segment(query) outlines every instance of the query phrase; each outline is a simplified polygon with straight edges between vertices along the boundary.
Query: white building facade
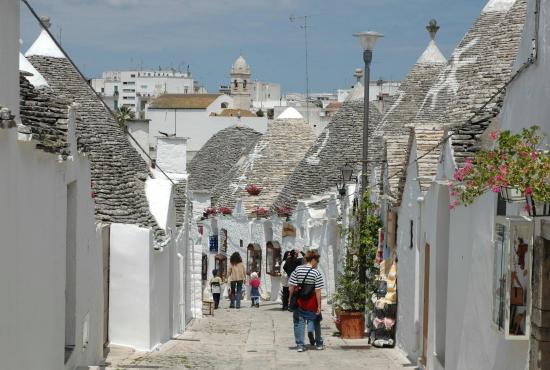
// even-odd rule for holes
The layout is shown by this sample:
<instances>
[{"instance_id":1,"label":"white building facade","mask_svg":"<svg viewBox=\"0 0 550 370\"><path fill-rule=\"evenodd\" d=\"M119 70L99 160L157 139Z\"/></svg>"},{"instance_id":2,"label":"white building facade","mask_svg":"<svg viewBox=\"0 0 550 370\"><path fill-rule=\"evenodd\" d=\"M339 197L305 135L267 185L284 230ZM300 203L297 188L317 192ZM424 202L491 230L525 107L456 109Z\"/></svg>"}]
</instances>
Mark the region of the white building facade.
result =
<instances>
[{"instance_id":1,"label":"white building facade","mask_svg":"<svg viewBox=\"0 0 550 370\"><path fill-rule=\"evenodd\" d=\"M122 71L107 71L103 73L101 78L91 80L91 84L94 89L102 98L112 110L116 110L122 107L126 107L135 112L144 112L146 104L152 99L162 94L170 93L179 94L191 94L195 92L194 87L194 81L190 72L183 72L172 70L126 70Z\"/></svg>"}]
</instances>

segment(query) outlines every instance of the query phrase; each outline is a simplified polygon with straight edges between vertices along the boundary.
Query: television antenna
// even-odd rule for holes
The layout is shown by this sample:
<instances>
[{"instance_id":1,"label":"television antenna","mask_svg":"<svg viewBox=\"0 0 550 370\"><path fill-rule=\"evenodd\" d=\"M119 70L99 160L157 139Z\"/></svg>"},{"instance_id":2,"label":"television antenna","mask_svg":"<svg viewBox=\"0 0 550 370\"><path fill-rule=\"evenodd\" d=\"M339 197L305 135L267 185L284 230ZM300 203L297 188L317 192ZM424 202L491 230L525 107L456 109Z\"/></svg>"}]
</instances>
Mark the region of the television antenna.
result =
<instances>
[{"instance_id":1,"label":"television antenna","mask_svg":"<svg viewBox=\"0 0 550 370\"><path fill-rule=\"evenodd\" d=\"M303 21L303 24L299 26L304 30L305 48L305 68L306 90L306 120L309 125L309 99L310 101L309 92L309 74L308 51L308 27L309 29L308 20L313 16L309 15L297 16L291 15L289 18L290 22L293 23L297 21Z\"/></svg>"}]
</instances>

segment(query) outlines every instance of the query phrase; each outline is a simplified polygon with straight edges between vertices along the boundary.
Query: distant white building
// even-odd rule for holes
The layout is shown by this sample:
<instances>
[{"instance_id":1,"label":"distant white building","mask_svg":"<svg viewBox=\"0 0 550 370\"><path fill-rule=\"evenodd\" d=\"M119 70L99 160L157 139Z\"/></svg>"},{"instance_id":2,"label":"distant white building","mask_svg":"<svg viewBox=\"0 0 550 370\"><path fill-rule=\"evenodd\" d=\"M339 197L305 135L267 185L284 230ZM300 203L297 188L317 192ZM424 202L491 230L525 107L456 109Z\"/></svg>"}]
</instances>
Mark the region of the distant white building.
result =
<instances>
[{"instance_id":1,"label":"distant white building","mask_svg":"<svg viewBox=\"0 0 550 370\"><path fill-rule=\"evenodd\" d=\"M374 102L378 109L382 112L384 112L388 104L389 98L397 94L399 88L401 84L401 81L385 80L380 79L376 81L371 81L369 85L369 101ZM344 102L354 88L348 89L337 89L337 102ZM355 76L360 78L361 74L357 75L357 71Z\"/></svg>"},{"instance_id":2,"label":"distant white building","mask_svg":"<svg viewBox=\"0 0 550 370\"><path fill-rule=\"evenodd\" d=\"M101 78L91 80L91 84L94 90L100 94L102 98L113 111L123 106L131 109L135 112L143 112L147 103L154 98L162 94L191 94L201 89L196 85L189 70L185 72L180 72L173 70L127 70L123 71L107 71L103 73Z\"/></svg>"},{"instance_id":3,"label":"distant white building","mask_svg":"<svg viewBox=\"0 0 550 370\"><path fill-rule=\"evenodd\" d=\"M254 81L252 87L252 105L255 111L261 109L265 112L267 109L271 109L282 104L281 85L278 83L270 83L258 81Z\"/></svg>"}]
</instances>

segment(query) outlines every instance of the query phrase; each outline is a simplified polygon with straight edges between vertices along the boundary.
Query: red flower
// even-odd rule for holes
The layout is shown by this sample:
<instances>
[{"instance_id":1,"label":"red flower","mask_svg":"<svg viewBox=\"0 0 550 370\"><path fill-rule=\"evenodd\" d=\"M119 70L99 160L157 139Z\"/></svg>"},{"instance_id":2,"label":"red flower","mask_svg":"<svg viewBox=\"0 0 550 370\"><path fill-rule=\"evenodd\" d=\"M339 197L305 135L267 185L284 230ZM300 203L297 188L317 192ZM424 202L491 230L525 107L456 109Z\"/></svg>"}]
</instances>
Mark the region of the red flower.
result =
<instances>
[{"instance_id":1,"label":"red flower","mask_svg":"<svg viewBox=\"0 0 550 370\"><path fill-rule=\"evenodd\" d=\"M528 196L532 195L533 192L531 187L527 187L525 190L525 195Z\"/></svg>"},{"instance_id":2,"label":"red flower","mask_svg":"<svg viewBox=\"0 0 550 370\"><path fill-rule=\"evenodd\" d=\"M491 132L490 135L491 140L496 141L498 139L500 132L501 131L498 130Z\"/></svg>"}]
</instances>

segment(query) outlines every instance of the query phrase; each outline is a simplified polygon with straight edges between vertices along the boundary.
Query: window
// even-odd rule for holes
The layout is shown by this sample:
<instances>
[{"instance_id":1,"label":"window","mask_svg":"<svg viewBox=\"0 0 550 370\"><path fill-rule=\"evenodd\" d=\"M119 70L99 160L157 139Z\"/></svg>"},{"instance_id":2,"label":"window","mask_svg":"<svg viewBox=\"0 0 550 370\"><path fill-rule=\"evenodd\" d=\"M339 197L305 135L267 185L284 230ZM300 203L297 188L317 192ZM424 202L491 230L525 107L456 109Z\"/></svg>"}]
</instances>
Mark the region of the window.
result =
<instances>
[{"instance_id":1,"label":"window","mask_svg":"<svg viewBox=\"0 0 550 370\"><path fill-rule=\"evenodd\" d=\"M244 80L243 83L243 88L246 89L247 85L247 80Z\"/></svg>"},{"instance_id":2,"label":"window","mask_svg":"<svg viewBox=\"0 0 550 370\"><path fill-rule=\"evenodd\" d=\"M238 84L237 80L234 80L234 87L237 88L238 88Z\"/></svg>"},{"instance_id":3,"label":"window","mask_svg":"<svg viewBox=\"0 0 550 370\"><path fill-rule=\"evenodd\" d=\"M226 102L222 102L221 104L221 108L224 109L228 108L228 103Z\"/></svg>"},{"instance_id":4,"label":"window","mask_svg":"<svg viewBox=\"0 0 550 370\"><path fill-rule=\"evenodd\" d=\"M412 220L410 220L410 241L409 248L412 249L413 249L414 245L414 221Z\"/></svg>"},{"instance_id":5,"label":"window","mask_svg":"<svg viewBox=\"0 0 550 370\"><path fill-rule=\"evenodd\" d=\"M130 76L131 78L135 78L137 76L135 74L131 74Z\"/></svg>"},{"instance_id":6,"label":"window","mask_svg":"<svg viewBox=\"0 0 550 370\"><path fill-rule=\"evenodd\" d=\"M244 243L242 239L241 238L239 242L240 248L244 248Z\"/></svg>"},{"instance_id":7,"label":"window","mask_svg":"<svg viewBox=\"0 0 550 370\"><path fill-rule=\"evenodd\" d=\"M105 88L102 87L101 89L101 93L104 93L105 92Z\"/></svg>"},{"instance_id":8,"label":"window","mask_svg":"<svg viewBox=\"0 0 550 370\"><path fill-rule=\"evenodd\" d=\"M209 249L210 253L218 253L218 235L211 235L209 239Z\"/></svg>"},{"instance_id":9,"label":"window","mask_svg":"<svg viewBox=\"0 0 550 370\"><path fill-rule=\"evenodd\" d=\"M228 235L227 230L222 228L221 230L220 241L220 253L225 254L227 253Z\"/></svg>"},{"instance_id":10,"label":"window","mask_svg":"<svg viewBox=\"0 0 550 370\"><path fill-rule=\"evenodd\" d=\"M260 245L255 243L256 244L249 244L247 248L247 274L251 274L253 272L257 272L261 276L261 267L262 253Z\"/></svg>"},{"instance_id":11,"label":"window","mask_svg":"<svg viewBox=\"0 0 550 370\"><path fill-rule=\"evenodd\" d=\"M117 110L118 110L118 100L114 100L114 109Z\"/></svg>"},{"instance_id":12,"label":"window","mask_svg":"<svg viewBox=\"0 0 550 370\"><path fill-rule=\"evenodd\" d=\"M201 274L201 278L204 282L205 281L207 280L208 272L208 257L206 254L202 254Z\"/></svg>"},{"instance_id":13,"label":"window","mask_svg":"<svg viewBox=\"0 0 550 370\"><path fill-rule=\"evenodd\" d=\"M227 256L221 254L217 254L215 257L215 266L214 268L219 271L218 272L219 276L226 280L227 276Z\"/></svg>"},{"instance_id":14,"label":"window","mask_svg":"<svg viewBox=\"0 0 550 370\"><path fill-rule=\"evenodd\" d=\"M280 266L282 257L281 254L281 247L278 241L269 241L266 245L266 273L272 276L280 276Z\"/></svg>"},{"instance_id":15,"label":"window","mask_svg":"<svg viewBox=\"0 0 550 370\"><path fill-rule=\"evenodd\" d=\"M507 339L528 339L530 334L530 320L528 307L530 303L530 283L531 279L530 262L532 254L533 228L532 223L523 219L501 217L497 216L494 238L493 295L493 310L492 319L500 331L503 331Z\"/></svg>"}]
</instances>

